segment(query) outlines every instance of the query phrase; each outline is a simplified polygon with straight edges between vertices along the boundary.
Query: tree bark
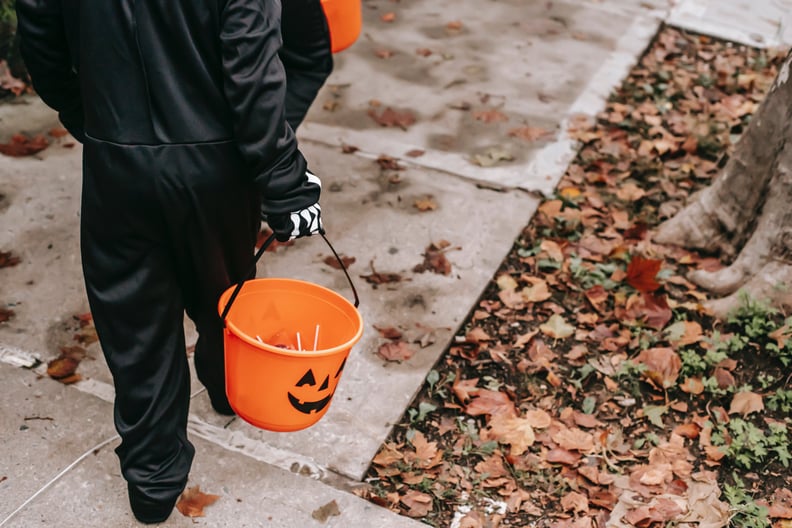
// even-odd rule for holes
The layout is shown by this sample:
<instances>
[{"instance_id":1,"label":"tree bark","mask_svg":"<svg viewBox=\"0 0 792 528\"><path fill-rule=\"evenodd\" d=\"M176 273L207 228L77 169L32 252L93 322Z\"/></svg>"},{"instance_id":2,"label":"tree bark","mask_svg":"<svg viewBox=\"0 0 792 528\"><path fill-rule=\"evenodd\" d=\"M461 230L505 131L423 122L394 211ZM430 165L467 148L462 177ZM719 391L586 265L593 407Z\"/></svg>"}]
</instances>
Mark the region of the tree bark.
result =
<instances>
[{"instance_id":1,"label":"tree bark","mask_svg":"<svg viewBox=\"0 0 792 528\"><path fill-rule=\"evenodd\" d=\"M724 317L738 305L741 290L784 311L792 307L792 83L790 79L792 56L791 51L785 59L773 84L735 148L722 172L712 185L692 197L692 201L675 216L661 225L653 238L657 242L717 253L732 262L729 266L716 272L697 271L691 274L691 280L720 297L707 304L716 316Z\"/></svg>"}]
</instances>

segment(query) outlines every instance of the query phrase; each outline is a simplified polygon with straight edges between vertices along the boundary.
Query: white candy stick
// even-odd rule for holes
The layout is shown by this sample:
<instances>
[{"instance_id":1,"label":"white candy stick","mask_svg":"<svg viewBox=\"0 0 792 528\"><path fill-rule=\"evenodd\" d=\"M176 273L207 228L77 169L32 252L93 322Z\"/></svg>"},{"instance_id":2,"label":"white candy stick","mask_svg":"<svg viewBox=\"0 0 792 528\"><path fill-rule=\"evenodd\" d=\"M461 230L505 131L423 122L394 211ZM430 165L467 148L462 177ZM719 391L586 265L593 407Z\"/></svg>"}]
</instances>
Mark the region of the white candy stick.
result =
<instances>
[{"instance_id":1,"label":"white candy stick","mask_svg":"<svg viewBox=\"0 0 792 528\"><path fill-rule=\"evenodd\" d=\"M313 350L316 351L317 349L318 340L319 330L320 327L317 323L315 331L315 336Z\"/></svg>"},{"instance_id":2,"label":"white candy stick","mask_svg":"<svg viewBox=\"0 0 792 528\"><path fill-rule=\"evenodd\" d=\"M262 339L259 335L256 335L256 339L261 343L264 344L263 340Z\"/></svg>"},{"instance_id":3,"label":"white candy stick","mask_svg":"<svg viewBox=\"0 0 792 528\"><path fill-rule=\"evenodd\" d=\"M300 334L298 331L296 334L297 340L297 344L298 350L302 351L301 343L301 339Z\"/></svg>"}]
</instances>

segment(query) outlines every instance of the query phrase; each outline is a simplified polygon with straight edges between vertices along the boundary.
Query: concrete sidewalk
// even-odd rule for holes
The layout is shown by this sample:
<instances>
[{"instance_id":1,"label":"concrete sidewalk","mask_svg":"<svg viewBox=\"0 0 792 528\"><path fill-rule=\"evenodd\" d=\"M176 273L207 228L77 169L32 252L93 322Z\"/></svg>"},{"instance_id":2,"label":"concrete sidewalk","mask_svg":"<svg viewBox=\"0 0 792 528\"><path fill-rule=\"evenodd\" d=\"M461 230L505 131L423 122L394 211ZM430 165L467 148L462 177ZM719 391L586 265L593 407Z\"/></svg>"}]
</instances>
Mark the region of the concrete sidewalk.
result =
<instances>
[{"instance_id":1,"label":"concrete sidewalk","mask_svg":"<svg viewBox=\"0 0 792 528\"><path fill-rule=\"evenodd\" d=\"M541 193L551 193L577 148L566 136L567 125L576 115L594 116L665 21L759 45L787 44L787 0L668 2L664 0L572 0L535 3L522 0L462 1L366 0L364 5L364 33L356 44L336 57L336 69L300 132L302 149L324 182L323 209L328 236L339 252L356 259L350 270L360 293L365 336L352 352L328 414L314 427L294 434L271 433L214 414L195 380L189 431L198 451L190 485L222 497L194 522L176 512L162 526L405 527L422 525L358 498L350 491L363 480L371 460L422 384L425 377L457 332L521 230L533 215ZM16 316L0 326L0 475L0 527L50 525L90 527L136 526L126 504L125 489L112 448L118 443L112 424L112 384L97 343L78 369L84 380L68 387L46 377L45 366L72 337L73 316L88 311L80 271L78 237L80 146L66 148L67 137L32 158L0 158L0 249L21 257L20 265L0 270L0 306L12 309ZM308 239L263 257L258 275L307 279L351 296L343 275L322 262L330 253L320 240ZM17 132L39 133L56 125L55 115L33 97L17 104L0 106L0 141ZM395 326L424 344L408 362L390 363L375 354L382 341L374 327ZM452 274L413 273L427 245L445 239L458 249L448 252ZM399 273L409 281L374 288L360 277L373 271ZM380 126L373 118L388 108L416 119L403 128ZM314 512L335 500L339 514L324 519ZM375 160L383 154L397 159L405 170L384 167ZM535 142L519 139L519 128L541 135ZM424 198L437 207L422 213L413 204ZM196 339L190 322L185 322L189 343ZM382 21L384 13L394 13L393 22ZM341 146L357 148L346 155Z\"/></svg>"}]
</instances>

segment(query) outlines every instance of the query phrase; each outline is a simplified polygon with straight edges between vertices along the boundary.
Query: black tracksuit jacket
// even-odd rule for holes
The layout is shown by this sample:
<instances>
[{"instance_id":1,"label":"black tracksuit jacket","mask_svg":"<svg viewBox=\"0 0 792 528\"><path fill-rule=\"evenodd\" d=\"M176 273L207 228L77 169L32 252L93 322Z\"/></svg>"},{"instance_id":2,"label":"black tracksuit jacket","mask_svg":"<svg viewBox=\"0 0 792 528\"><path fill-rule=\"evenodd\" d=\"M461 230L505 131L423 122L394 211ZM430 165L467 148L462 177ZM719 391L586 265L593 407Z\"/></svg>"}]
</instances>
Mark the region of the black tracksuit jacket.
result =
<instances>
[{"instance_id":1,"label":"black tracksuit jacket","mask_svg":"<svg viewBox=\"0 0 792 528\"><path fill-rule=\"evenodd\" d=\"M216 306L220 294L249 270L261 213L289 213L317 202L319 189L306 181L306 164L293 133L332 67L328 29L319 0L284 0L283 17L278 0L16 0L23 57L38 95L58 113L65 127L84 145L81 214L81 254L87 293L102 348L117 390L113 416L122 441L117 450L135 514L149 506L174 502L186 484L194 450L186 435L190 382L183 327L185 310L199 334L194 353L196 371L216 409L227 409L223 363L222 323Z\"/></svg>"}]
</instances>

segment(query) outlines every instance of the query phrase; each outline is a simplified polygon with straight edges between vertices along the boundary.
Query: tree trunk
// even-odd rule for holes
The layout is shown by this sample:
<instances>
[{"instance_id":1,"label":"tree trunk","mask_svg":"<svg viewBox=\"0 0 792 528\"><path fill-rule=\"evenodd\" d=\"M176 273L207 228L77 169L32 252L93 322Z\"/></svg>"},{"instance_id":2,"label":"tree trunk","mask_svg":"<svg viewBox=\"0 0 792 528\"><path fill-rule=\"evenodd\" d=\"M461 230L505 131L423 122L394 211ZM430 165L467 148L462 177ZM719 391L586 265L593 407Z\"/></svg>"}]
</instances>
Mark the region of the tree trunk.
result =
<instances>
[{"instance_id":1,"label":"tree trunk","mask_svg":"<svg viewBox=\"0 0 792 528\"><path fill-rule=\"evenodd\" d=\"M792 52L785 59L771 88L739 141L722 172L712 185L692 197L692 201L675 216L661 225L654 237L655 242L679 245L708 252L715 252L732 261L729 266L716 272L697 271L691 274L690 279L721 298L709 302L709 308L721 318L738 305L740 291L744 291L756 299L763 300L782 310L792 309L792 84L790 80Z\"/></svg>"}]
</instances>

